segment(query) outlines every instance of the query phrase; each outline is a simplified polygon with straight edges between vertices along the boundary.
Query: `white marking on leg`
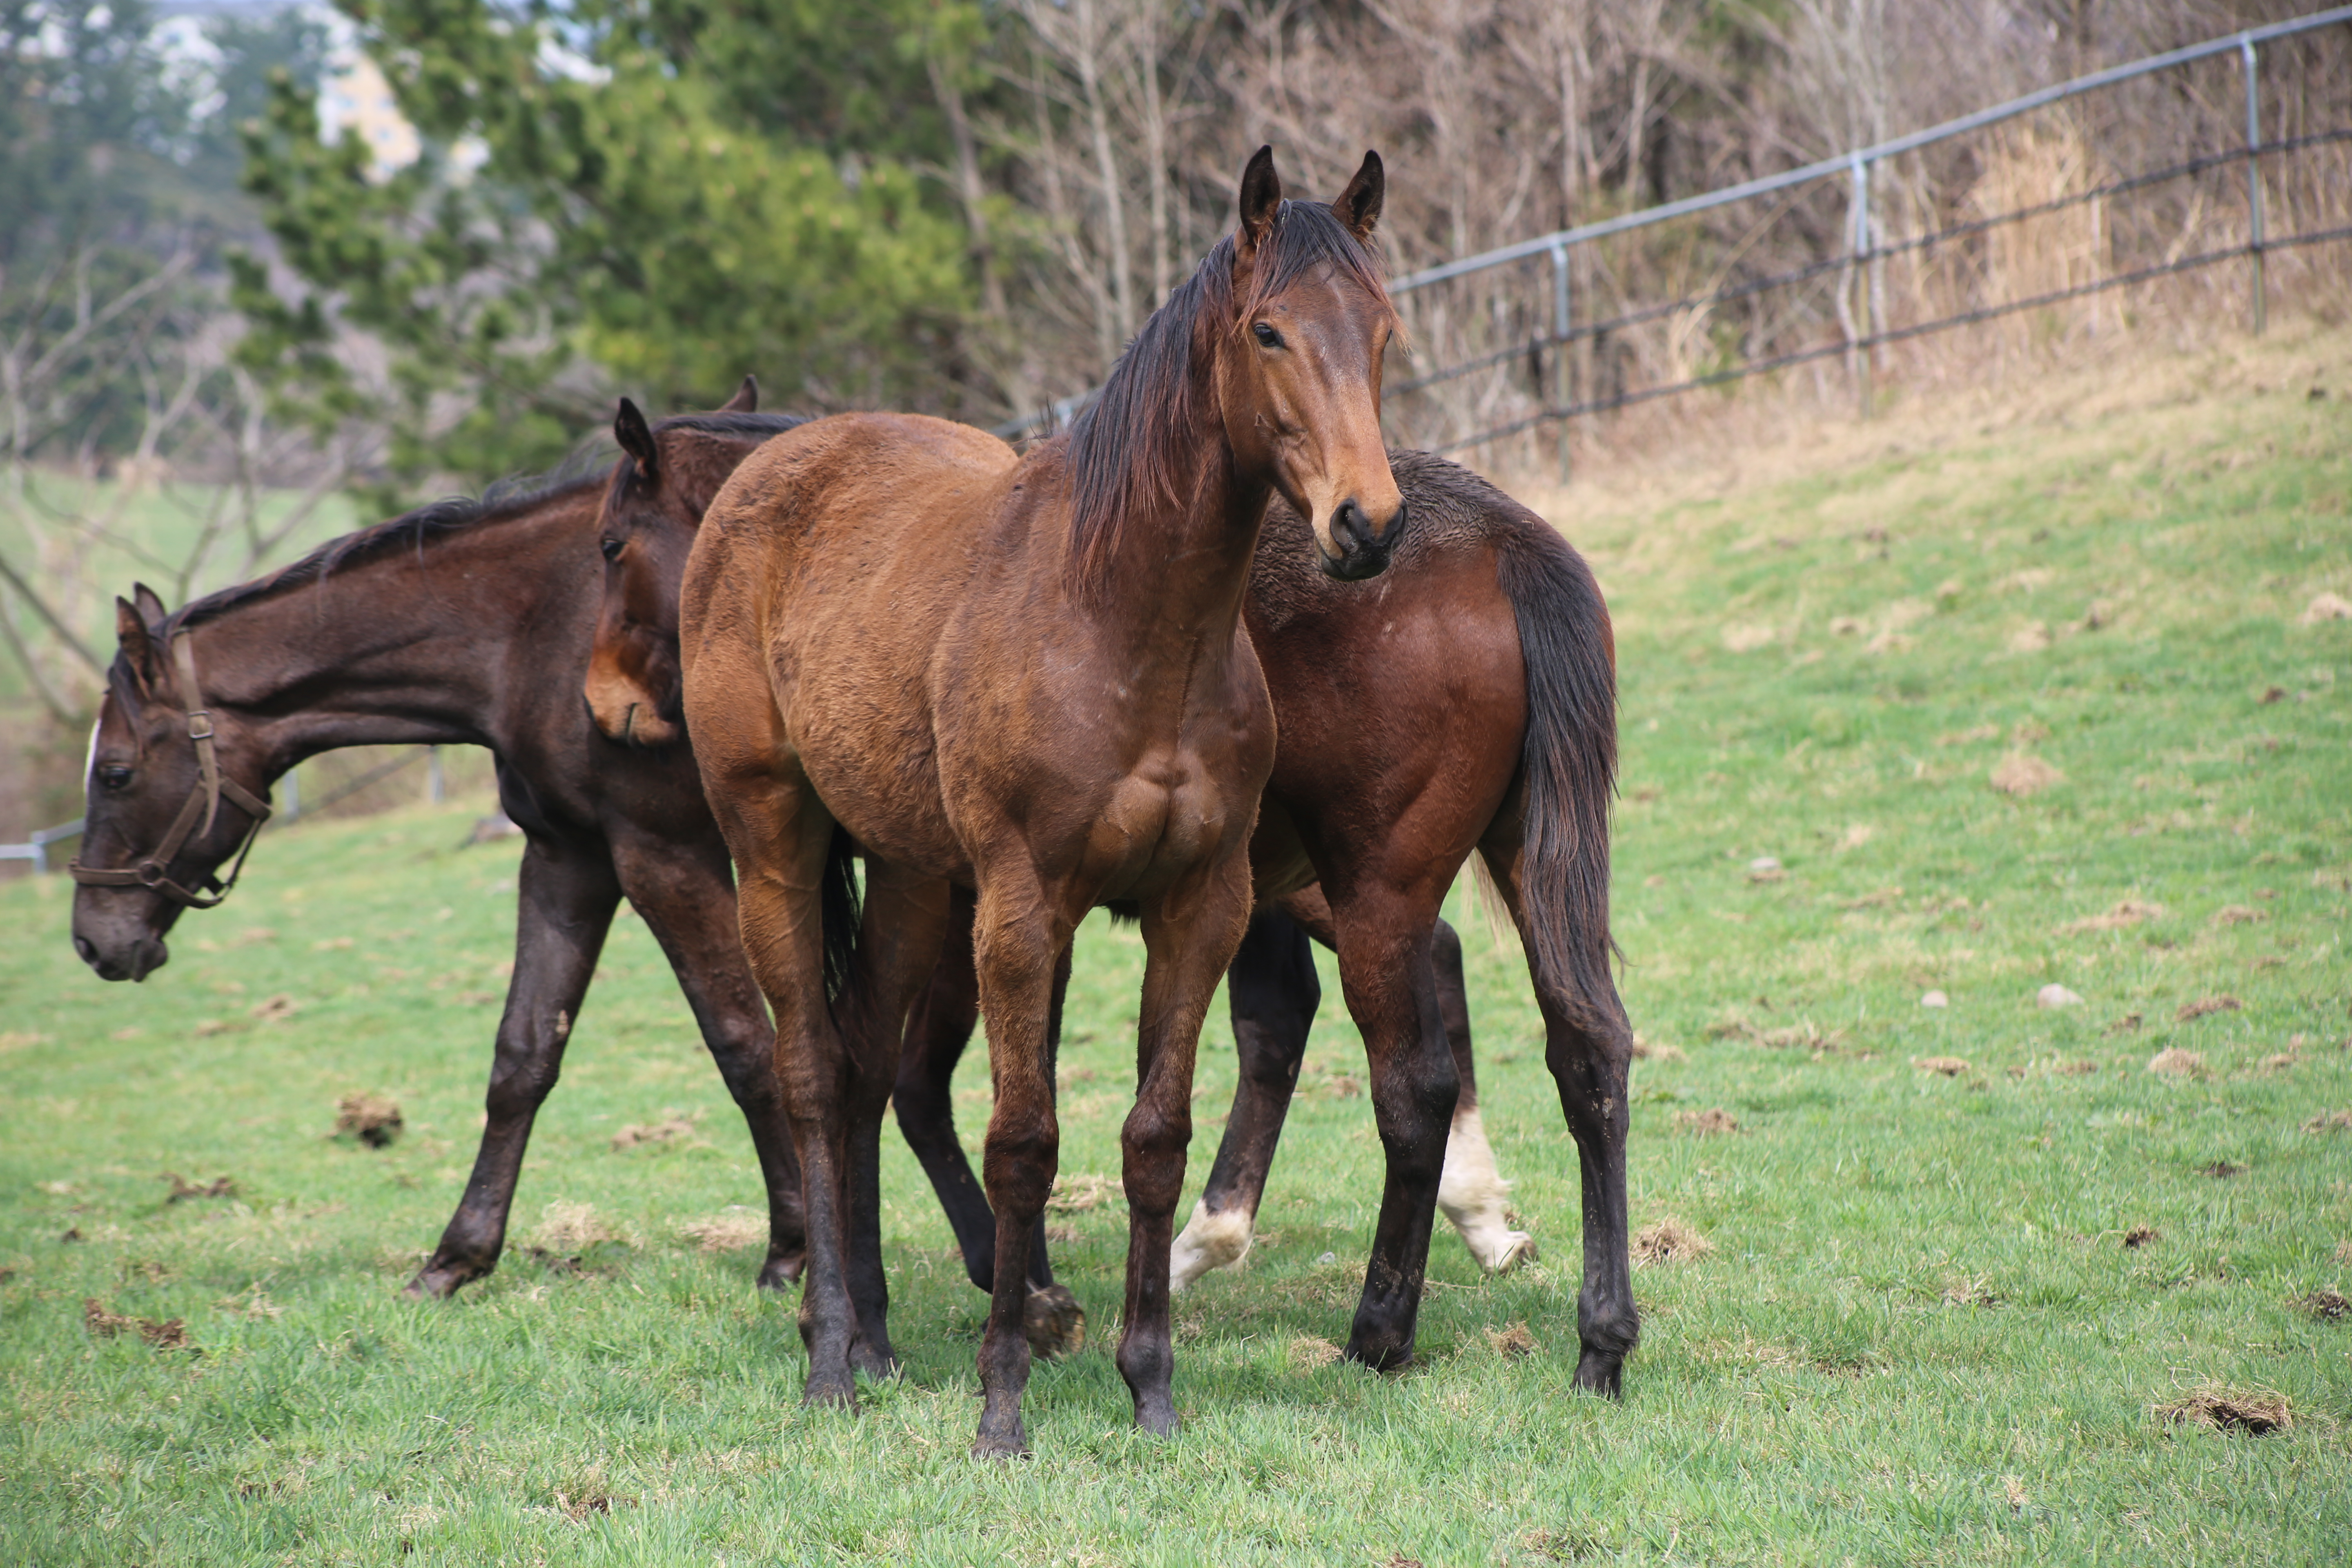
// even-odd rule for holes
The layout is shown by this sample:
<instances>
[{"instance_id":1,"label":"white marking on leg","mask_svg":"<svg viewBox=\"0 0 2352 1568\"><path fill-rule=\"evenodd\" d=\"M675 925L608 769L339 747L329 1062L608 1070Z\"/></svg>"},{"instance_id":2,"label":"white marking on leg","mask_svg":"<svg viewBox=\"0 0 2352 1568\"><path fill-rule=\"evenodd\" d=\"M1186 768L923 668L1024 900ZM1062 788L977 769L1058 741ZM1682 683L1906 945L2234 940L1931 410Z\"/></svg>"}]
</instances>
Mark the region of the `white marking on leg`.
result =
<instances>
[{"instance_id":1,"label":"white marking on leg","mask_svg":"<svg viewBox=\"0 0 2352 1568\"><path fill-rule=\"evenodd\" d=\"M1185 1228L1171 1246L1170 1289L1179 1292L1208 1271L1238 1264L1247 1254L1254 1243L1254 1212L1238 1206L1216 1213L1206 1210L1204 1198L1197 1201Z\"/></svg>"},{"instance_id":2,"label":"white marking on leg","mask_svg":"<svg viewBox=\"0 0 2352 1568\"><path fill-rule=\"evenodd\" d=\"M1457 1109L1450 1131L1437 1202L1481 1268L1492 1272L1504 1272L1536 1257L1535 1242L1528 1233L1511 1229L1506 1216L1506 1201L1510 1186L1498 1173L1476 1105Z\"/></svg>"}]
</instances>

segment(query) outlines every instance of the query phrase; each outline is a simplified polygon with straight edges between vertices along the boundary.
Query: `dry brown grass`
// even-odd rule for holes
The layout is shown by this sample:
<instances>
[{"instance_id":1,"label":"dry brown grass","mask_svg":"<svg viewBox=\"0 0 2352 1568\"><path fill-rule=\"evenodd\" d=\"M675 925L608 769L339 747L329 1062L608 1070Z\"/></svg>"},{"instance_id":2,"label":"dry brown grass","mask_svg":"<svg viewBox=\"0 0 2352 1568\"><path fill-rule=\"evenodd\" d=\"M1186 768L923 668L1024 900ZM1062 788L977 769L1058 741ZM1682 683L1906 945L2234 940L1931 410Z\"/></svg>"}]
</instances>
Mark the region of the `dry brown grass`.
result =
<instances>
[{"instance_id":1,"label":"dry brown grass","mask_svg":"<svg viewBox=\"0 0 2352 1568\"><path fill-rule=\"evenodd\" d=\"M2119 901L2105 913L2075 921L2060 929L2066 934L2125 929L2150 920L2161 919L2167 911L2162 904L2126 899Z\"/></svg>"},{"instance_id":2,"label":"dry brown grass","mask_svg":"<svg viewBox=\"0 0 2352 1568\"><path fill-rule=\"evenodd\" d=\"M705 1252L717 1253L763 1244L768 1240L769 1226L767 1216L746 1210L688 1221L678 1226L678 1235Z\"/></svg>"},{"instance_id":3,"label":"dry brown grass","mask_svg":"<svg viewBox=\"0 0 2352 1568\"><path fill-rule=\"evenodd\" d=\"M1507 1359L1521 1358L1534 1353L1540 1346L1524 1321L1517 1321L1499 1330L1488 1326L1484 1331L1490 1345L1496 1354Z\"/></svg>"},{"instance_id":4,"label":"dry brown grass","mask_svg":"<svg viewBox=\"0 0 2352 1568\"><path fill-rule=\"evenodd\" d=\"M1327 1340L1310 1336L1299 1336L1292 1340L1287 1350L1288 1358L1293 1367L1301 1372L1310 1372L1333 1363L1339 1360L1342 1352L1339 1346Z\"/></svg>"},{"instance_id":5,"label":"dry brown grass","mask_svg":"<svg viewBox=\"0 0 2352 1568\"><path fill-rule=\"evenodd\" d=\"M1124 1190L1120 1178L1096 1174L1069 1173L1057 1175L1045 1206L1049 1212L1068 1213L1084 1212L1115 1201L1123 1201Z\"/></svg>"},{"instance_id":6,"label":"dry brown grass","mask_svg":"<svg viewBox=\"0 0 2352 1568\"><path fill-rule=\"evenodd\" d=\"M98 1298L87 1298L84 1303L85 1326L93 1336L110 1339L127 1331L134 1331L151 1345L161 1350L195 1350L181 1318L160 1321L115 1313L105 1307Z\"/></svg>"},{"instance_id":7,"label":"dry brown grass","mask_svg":"<svg viewBox=\"0 0 2352 1568\"><path fill-rule=\"evenodd\" d=\"M2207 1065L2203 1057L2199 1053L2178 1047L2168 1047L2152 1056L2147 1065L2147 1071L2162 1076L2188 1079L2204 1077L2207 1071Z\"/></svg>"},{"instance_id":8,"label":"dry brown grass","mask_svg":"<svg viewBox=\"0 0 2352 1568\"><path fill-rule=\"evenodd\" d=\"M2063 783L2063 773L2045 761L2031 753L2011 752L1994 767L1989 775L1991 787L1997 791L2017 797L2027 797Z\"/></svg>"},{"instance_id":9,"label":"dry brown grass","mask_svg":"<svg viewBox=\"0 0 2352 1568\"><path fill-rule=\"evenodd\" d=\"M639 1147L665 1145L694 1133L699 1113L681 1115L666 1109L662 1119L651 1123L625 1125L610 1139L610 1148L615 1152Z\"/></svg>"},{"instance_id":10,"label":"dry brown grass","mask_svg":"<svg viewBox=\"0 0 2352 1568\"><path fill-rule=\"evenodd\" d=\"M1913 1066L1919 1070L1956 1078L1969 1072L1971 1065L1966 1059L1954 1057L1937 1056L1913 1059Z\"/></svg>"},{"instance_id":11,"label":"dry brown grass","mask_svg":"<svg viewBox=\"0 0 2352 1568\"><path fill-rule=\"evenodd\" d=\"M1698 1136L1707 1136L1738 1133L1741 1129L1735 1118L1718 1107L1701 1110L1681 1111L1675 1114L1674 1124L1679 1130Z\"/></svg>"},{"instance_id":12,"label":"dry brown grass","mask_svg":"<svg viewBox=\"0 0 2352 1568\"><path fill-rule=\"evenodd\" d=\"M2176 1012L2176 1022L2185 1023L2217 1012L2240 1010L2242 1005L2234 995L2216 994L2183 1004Z\"/></svg>"}]
</instances>

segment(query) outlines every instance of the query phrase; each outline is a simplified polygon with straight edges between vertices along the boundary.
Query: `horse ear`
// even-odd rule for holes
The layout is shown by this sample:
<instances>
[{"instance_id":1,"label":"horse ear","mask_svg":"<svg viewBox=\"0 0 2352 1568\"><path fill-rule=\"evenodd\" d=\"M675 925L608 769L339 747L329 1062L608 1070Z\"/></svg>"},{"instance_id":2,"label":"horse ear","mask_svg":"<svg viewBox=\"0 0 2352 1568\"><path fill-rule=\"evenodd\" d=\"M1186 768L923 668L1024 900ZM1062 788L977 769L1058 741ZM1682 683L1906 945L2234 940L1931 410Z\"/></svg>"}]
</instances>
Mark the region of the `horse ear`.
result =
<instances>
[{"instance_id":1,"label":"horse ear","mask_svg":"<svg viewBox=\"0 0 2352 1568\"><path fill-rule=\"evenodd\" d=\"M145 625L152 627L160 626L166 617L167 611L159 595L144 583L135 583L131 602Z\"/></svg>"},{"instance_id":2,"label":"horse ear","mask_svg":"<svg viewBox=\"0 0 2352 1568\"><path fill-rule=\"evenodd\" d=\"M1253 156L1244 171L1238 195L1239 221L1236 235L1236 248L1243 259L1250 259L1269 231L1283 195L1271 145L1264 145Z\"/></svg>"},{"instance_id":3,"label":"horse ear","mask_svg":"<svg viewBox=\"0 0 2352 1568\"><path fill-rule=\"evenodd\" d=\"M1384 203L1384 166L1377 151L1368 151L1360 166L1342 194L1331 204L1335 215L1360 242L1369 244Z\"/></svg>"},{"instance_id":4,"label":"horse ear","mask_svg":"<svg viewBox=\"0 0 2352 1568\"><path fill-rule=\"evenodd\" d=\"M624 396L620 399L614 427L615 441L635 462L641 475L649 481L656 478L658 465L658 447L643 413L630 398Z\"/></svg>"},{"instance_id":5,"label":"horse ear","mask_svg":"<svg viewBox=\"0 0 2352 1568\"><path fill-rule=\"evenodd\" d=\"M755 376L747 374L735 394L720 407L719 412L736 412L750 413L758 411L759 390Z\"/></svg>"},{"instance_id":6,"label":"horse ear","mask_svg":"<svg viewBox=\"0 0 2352 1568\"><path fill-rule=\"evenodd\" d=\"M134 604L117 596L117 631L121 658L143 694L152 695L163 689L162 668L148 623ZM152 592L142 585L133 591L147 599L153 599Z\"/></svg>"}]
</instances>

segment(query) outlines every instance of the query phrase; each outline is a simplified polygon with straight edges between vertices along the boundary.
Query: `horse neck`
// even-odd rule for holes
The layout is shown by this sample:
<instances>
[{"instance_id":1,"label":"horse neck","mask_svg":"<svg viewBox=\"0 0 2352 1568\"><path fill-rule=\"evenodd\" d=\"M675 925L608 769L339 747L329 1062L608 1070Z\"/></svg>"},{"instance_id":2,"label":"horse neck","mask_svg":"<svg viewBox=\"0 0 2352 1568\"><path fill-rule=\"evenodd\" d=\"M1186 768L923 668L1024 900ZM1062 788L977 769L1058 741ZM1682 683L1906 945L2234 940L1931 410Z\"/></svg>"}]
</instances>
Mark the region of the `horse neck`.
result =
<instances>
[{"instance_id":1,"label":"horse neck","mask_svg":"<svg viewBox=\"0 0 2352 1568\"><path fill-rule=\"evenodd\" d=\"M1189 499L1161 502L1143 514L1123 520L1104 584L1095 596L1093 617L1111 635L1141 649L1171 647L1178 640L1192 645L1194 659L1229 658L1238 638L1252 563L1273 489L1269 476L1240 472L1213 398L1196 398L1195 426L1187 442L1200 456L1199 480Z\"/></svg>"},{"instance_id":2,"label":"horse neck","mask_svg":"<svg viewBox=\"0 0 2352 1568\"><path fill-rule=\"evenodd\" d=\"M513 644L528 634L538 640L528 673L532 689L560 682L574 663L554 641L597 587L589 534L598 511L596 489L574 487L516 516L467 525L235 606L194 626L191 640L203 699L213 712L252 733L271 779L319 752L361 744L477 743L501 749L528 711L506 676Z\"/></svg>"}]
</instances>

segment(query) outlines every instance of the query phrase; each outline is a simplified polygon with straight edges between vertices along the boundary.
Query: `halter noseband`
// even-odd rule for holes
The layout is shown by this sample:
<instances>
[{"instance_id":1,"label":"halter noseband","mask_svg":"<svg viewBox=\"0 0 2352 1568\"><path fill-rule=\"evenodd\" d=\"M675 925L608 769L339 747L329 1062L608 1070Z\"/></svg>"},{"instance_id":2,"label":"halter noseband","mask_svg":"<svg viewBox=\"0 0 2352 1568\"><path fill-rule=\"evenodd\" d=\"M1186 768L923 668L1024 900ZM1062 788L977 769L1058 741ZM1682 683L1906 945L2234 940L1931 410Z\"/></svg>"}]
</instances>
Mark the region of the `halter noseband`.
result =
<instances>
[{"instance_id":1,"label":"halter noseband","mask_svg":"<svg viewBox=\"0 0 2352 1568\"><path fill-rule=\"evenodd\" d=\"M267 803L222 773L215 755L215 732L209 713L202 705L189 631L184 628L172 634L170 647L175 681L198 762L200 778L155 853L130 868L87 868L76 857L68 870L74 882L84 886L147 887L186 908L210 909L224 901L240 875L247 854L271 811ZM215 872L201 879L198 891L183 886L168 878L169 868L190 836L212 830L223 795L251 818L225 882Z\"/></svg>"}]
</instances>

